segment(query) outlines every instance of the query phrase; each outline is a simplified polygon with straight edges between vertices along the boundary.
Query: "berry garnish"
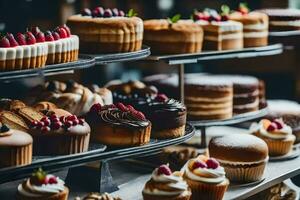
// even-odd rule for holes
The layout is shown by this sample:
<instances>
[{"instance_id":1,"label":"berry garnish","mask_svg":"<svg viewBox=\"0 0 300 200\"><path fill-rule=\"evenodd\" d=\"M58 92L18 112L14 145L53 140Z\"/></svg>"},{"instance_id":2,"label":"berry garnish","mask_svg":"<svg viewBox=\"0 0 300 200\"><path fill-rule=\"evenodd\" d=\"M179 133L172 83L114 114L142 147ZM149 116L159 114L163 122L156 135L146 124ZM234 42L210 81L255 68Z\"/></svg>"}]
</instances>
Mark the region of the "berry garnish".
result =
<instances>
[{"instance_id":1,"label":"berry garnish","mask_svg":"<svg viewBox=\"0 0 300 200\"><path fill-rule=\"evenodd\" d=\"M207 164L204 162L200 160L196 160L193 164L192 168L194 169L201 168L207 168Z\"/></svg>"},{"instance_id":2,"label":"berry garnish","mask_svg":"<svg viewBox=\"0 0 300 200\"><path fill-rule=\"evenodd\" d=\"M58 118L59 117L55 114L52 114L50 117L51 120Z\"/></svg>"},{"instance_id":3,"label":"berry garnish","mask_svg":"<svg viewBox=\"0 0 300 200\"><path fill-rule=\"evenodd\" d=\"M0 47L5 48L9 48L10 47L10 43L8 39L6 38L8 37L2 37L0 40Z\"/></svg>"},{"instance_id":4,"label":"berry garnish","mask_svg":"<svg viewBox=\"0 0 300 200\"><path fill-rule=\"evenodd\" d=\"M21 33L17 33L16 35L16 39L19 45L26 45L26 40L25 35Z\"/></svg>"},{"instance_id":5,"label":"berry garnish","mask_svg":"<svg viewBox=\"0 0 300 200\"><path fill-rule=\"evenodd\" d=\"M51 124L52 129L57 130L62 127L62 123L60 122L54 122L53 124L52 122L52 126Z\"/></svg>"},{"instance_id":6,"label":"berry garnish","mask_svg":"<svg viewBox=\"0 0 300 200\"><path fill-rule=\"evenodd\" d=\"M103 17L104 13L104 9L101 7L96 7L92 12L92 16L95 17Z\"/></svg>"},{"instance_id":7,"label":"berry garnish","mask_svg":"<svg viewBox=\"0 0 300 200\"><path fill-rule=\"evenodd\" d=\"M165 94L159 94L156 96L156 100L160 102L165 102L169 99L168 98Z\"/></svg>"},{"instance_id":8,"label":"berry garnish","mask_svg":"<svg viewBox=\"0 0 300 200\"><path fill-rule=\"evenodd\" d=\"M119 10L118 16L123 17L125 16L125 12L121 10Z\"/></svg>"},{"instance_id":9,"label":"berry garnish","mask_svg":"<svg viewBox=\"0 0 300 200\"><path fill-rule=\"evenodd\" d=\"M221 21L228 21L229 20L229 16L227 15L222 15L221 17Z\"/></svg>"},{"instance_id":10,"label":"berry garnish","mask_svg":"<svg viewBox=\"0 0 300 200\"><path fill-rule=\"evenodd\" d=\"M38 123L37 121L37 126L38 128L42 128L44 126L44 122L40 121Z\"/></svg>"},{"instance_id":11,"label":"berry garnish","mask_svg":"<svg viewBox=\"0 0 300 200\"><path fill-rule=\"evenodd\" d=\"M49 183L47 184L57 184L58 182L56 177L55 176L51 176L49 177L47 182Z\"/></svg>"},{"instance_id":12,"label":"berry garnish","mask_svg":"<svg viewBox=\"0 0 300 200\"><path fill-rule=\"evenodd\" d=\"M87 8L84 8L82 12L81 13L82 16L91 16L92 14L91 10Z\"/></svg>"},{"instance_id":13,"label":"berry garnish","mask_svg":"<svg viewBox=\"0 0 300 200\"><path fill-rule=\"evenodd\" d=\"M41 129L42 133L45 133L50 131L51 130L49 126L43 126Z\"/></svg>"},{"instance_id":14,"label":"berry garnish","mask_svg":"<svg viewBox=\"0 0 300 200\"><path fill-rule=\"evenodd\" d=\"M172 175L172 172L168 165L161 165L158 169L157 173L159 174L157 175L163 175L161 174L169 176Z\"/></svg>"},{"instance_id":15,"label":"berry garnish","mask_svg":"<svg viewBox=\"0 0 300 200\"><path fill-rule=\"evenodd\" d=\"M229 19L230 10L229 6L225 5L222 5L221 8L221 21L228 21Z\"/></svg>"},{"instance_id":16,"label":"berry garnish","mask_svg":"<svg viewBox=\"0 0 300 200\"><path fill-rule=\"evenodd\" d=\"M119 12L117 8L113 8L112 11L112 15L114 16L118 16L119 14Z\"/></svg>"},{"instance_id":17,"label":"berry garnish","mask_svg":"<svg viewBox=\"0 0 300 200\"><path fill-rule=\"evenodd\" d=\"M135 117L136 117L141 120L145 120L146 119L144 114L141 112L137 111L133 113Z\"/></svg>"},{"instance_id":18,"label":"berry garnish","mask_svg":"<svg viewBox=\"0 0 300 200\"><path fill-rule=\"evenodd\" d=\"M76 119L71 122L73 122L73 126L75 126L79 124L79 121L80 120Z\"/></svg>"},{"instance_id":19,"label":"berry garnish","mask_svg":"<svg viewBox=\"0 0 300 200\"><path fill-rule=\"evenodd\" d=\"M60 39L60 35L55 31L54 32L53 30L52 35L55 41Z\"/></svg>"},{"instance_id":20,"label":"berry garnish","mask_svg":"<svg viewBox=\"0 0 300 200\"><path fill-rule=\"evenodd\" d=\"M65 122L65 116L62 116L59 118L60 122L63 122L61 123Z\"/></svg>"},{"instance_id":21,"label":"berry garnish","mask_svg":"<svg viewBox=\"0 0 300 200\"><path fill-rule=\"evenodd\" d=\"M67 31L63 28L61 27L59 27L55 29L55 33L56 32L59 34L60 38L67 38L68 36L68 35Z\"/></svg>"},{"instance_id":22,"label":"berry garnish","mask_svg":"<svg viewBox=\"0 0 300 200\"><path fill-rule=\"evenodd\" d=\"M1 126L0 132L2 133L6 132L10 130L8 126L4 124L4 125Z\"/></svg>"},{"instance_id":23,"label":"berry garnish","mask_svg":"<svg viewBox=\"0 0 300 200\"><path fill-rule=\"evenodd\" d=\"M66 121L65 124L66 127L68 128L72 126L73 124L73 122L71 121Z\"/></svg>"},{"instance_id":24,"label":"berry garnish","mask_svg":"<svg viewBox=\"0 0 300 200\"><path fill-rule=\"evenodd\" d=\"M79 118L78 120L80 125L83 125L85 121L83 118Z\"/></svg>"},{"instance_id":25,"label":"berry garnish","mask_svg":"<svg viewBox=\"0 0 300 200\"><path fill-rule=\"evenodd\" d=\"M117 103L116 106L117 108L124 112L128 111L128 108L122 103Z\"/></svg>"},{"instance_id":26,"label":"berry garnish","mask_svg":"<svg viewBox=\"0 0 300 200\"><path fill-rule=\"evenodd\" d=\"M46 184L47 180L46 182L47 173L45 172L40 168L38 170L34 172L30 178L30 182L35 185L39 185Z\"/></svg>"},{"instance_id":27,"label":"berry garnish","mask_svg":"<svg viewBox=\"0 0 300 200\"><path fill-rule=\"evenodd\" d=\"M239 6L238 11L243 15L245 15L249 13L249 9L246 3L240 3Z\"/></svg>"},{"instance_id":28,"label":"berry garnish","mask_svg":"<svg viewBox=\"0 0 300 200\"><path fill-rule=\"evenodd\" d=\"M14 39L14 35L10 33L7 33L6 36L9 41L10 45L10 47L14 47L19 45L15 38Z\"/></svg>"},{"instance_id":29,"label":"berry garnish","mask_svg":"<svg viewBox=\"0 0 300 200\"><path fill-rule=\"evenodd\" d=\"M54 37L52 35L51 30L50 32L49 30L45 32L45 41L54 41Z\"/></svg>"},{"instance_id":30,"label":"berry garnish","mask_svg":"<svg viewBox=\"0 0 300 200\"><path fill-rule=\"evenodd\" d=\"M271 132L276 130L277 128L277 127L276 123L273 122L268 126L267 131Z\"/></svg>"},{"instance_id":31,"label":"berry garnish","mask_svg":"<svg viewBox=\"0 0 300 200\"><path fill-rule=\"evenodd\" d=\"M45 126L50 126L51 122L49 119L45 119L47 120L43 120Z\"/></svg>"},{"instance_id":32,"label":"berry garnish","mask_svg":"<svg viewBox=\"0 0 300 200\"><path fill-rule=\"evenodd\" d=\"M278 129L282 129L284 125L282 121L278 119L276 119L272 122L276 124L277 128Z\"/></svg>"},{"instance_id":33,"label":"berry garnish","mask_svg":"<svg viewBox=\"0 0 300 200\"><path fill-rule=\"evenodd\" d=\"M71 36L71 32L69 27L65 24L60 27L64 29L65 29L66 33L67 33L67 37L70 37Z\"/></svg>"},{"instance_id":34,"label":"berry garnish","mask_svg":"<svg viewBox=\"0 0 300 200\"><path fill-rule=\"evenodd\" d=\"M104 12L103 17L108 18L113 16L113 14L111 10L110 9L106 9Z\"/></svg>"},{"instance_id":35,"label":"berry garnish","mask_svg":"<svg viewBox=\"0 0 300 200\"><path fill-rule=\"evenodd\" d=\"M45 36L43 32L40 32L36 34L36 42L38 43L45 42Z\"/></svg>"},{"instance_id":36,"label":"berry garnish","mask_svg":"<svg viewBox=\"0 0 300 200\"><path fill-rule=\"evenodd\" d=\"M209 158L206 162L207 168L214 169L218 168L219 166L219 162L217 160L213 158Z\"/></svg>"},{"instance_id":37,"label":"berry garnish","mask_svg":"<svg viewBox=\"0 0 300 200\"><path fill-rule=\"evenodd\" d=\"M31 127L35 127L38 126L38 121L32 121L31 123Z\"/></svg>"},{"instance_id":38,"label":"berry garnish","mask_svg":"<svg viewBox=\"0 0 300 200\"><path fill-rule=\"evenodd\" d=\"M36 39L34 35L29 31L28 30L25 34L26 42L28 45L31 45L36 43Z\"/></svg>"},{"instance_id":39,"label":"berry garnish","mask_svg":"<svg viewBox=\"0 0 300 200\"><path fill-rule=\"evenodd\" d=\"M128 110L132 112L136 111L134 107L130 105L127 105Z\"/></svg>"},{"instance_id":40,"label":"berry garnish","mask_svg":"<svg viewBox=\"0 0 300 200\"><path fill-rule=\"evenodd\" d=\"M68 121L72 121L77 120L77 116L75 115L70 115L66 117L67 122Z\"/></svg>"},{"instance_id":41,"label":"berry garnish","mask_svg":"<svg viewBox=\"0 0 300 200\"><path fill-rule=\"evenodd\" d=\"M33 34L35 37L40 31L39 27L35 26L36 27L31 27L30 30Z\"/></svg>"},{"instance_id":42,"label":"berry garnish","mask_svg":"<svg viewBox=\"0 0 300 200\"><path fill-rule=\"evenodd\" d=\"M90 109L90 112L99 112L100 111L102 106L101 105L100 103L98 103L94 104Z\"/></svg>"}]
</instances>

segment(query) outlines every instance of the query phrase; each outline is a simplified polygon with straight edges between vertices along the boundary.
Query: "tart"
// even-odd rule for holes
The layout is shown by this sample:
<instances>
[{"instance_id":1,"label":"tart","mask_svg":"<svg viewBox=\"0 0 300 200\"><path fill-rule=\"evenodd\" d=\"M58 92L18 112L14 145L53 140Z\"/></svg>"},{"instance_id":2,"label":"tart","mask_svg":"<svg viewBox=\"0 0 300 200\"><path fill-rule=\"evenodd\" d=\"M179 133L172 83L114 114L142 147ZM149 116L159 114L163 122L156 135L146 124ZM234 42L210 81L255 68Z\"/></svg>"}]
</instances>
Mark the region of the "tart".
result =
<instances>
[{"instance_id":1,"label":"tart","mask_svg":"<svg viewBox=\"0 0 300 200\"><path fill-rule=\"evenodd\" d=\"M143 199L146 200L189 200L191 196L191 190L184 179L183 178L181 173L179 172L172 172L168 165L161 165L160 167L156 168L153 172L150 180L146 183L142 193L143 195Z\"/></svg>"},{"instance_id":2,"label":"tart","mask_svg":"<svg viewBox=\"0 0 300 200\"><path fill-rule=\"evenodd\" d=\"M93 127L92 131L91 136L92 141L112 146L124 147L133 146L138 146L147 144L150 140L151 126L151 122L147 119L145 117L143 113L136 110L131 106L126 106L121 103L117 103L116 105L112 104L112 105L101 106L100 104L94 104L91 108L86 118L89 124Z\"/></svg>"},{"instance_id":3,"label":"tart","mask_svg":"<svg viewBox=\"0 0 300 200\"><path fill-rule=\"evenodd\" d=\"M32 137L28 134L24 132L17 130L11 129L6 125L0 124L0 155L2 159L0 161L0 167L6 167L24 165L30 164L32 160L32 145L33 141Z\"/></svg>"},{"instance_id":4,"label":"tart","mask_svg":"<svg viewBox=\"0 0 300 200\"><path fill-rule=\"evenodd\" d=\"M81 52L86 53L110 53L129 52L136 51L140 50L142 46L143 34L143 22L140 18L136 17L132 9L129 14L125 16L125 14L122 10L114 9L105 9L101 7L97 7L91 11L89 8L84 9L82 13L77 15L74 15L68 18L67 23L71 28L73 32L79 36L80 40Z\"/></svg>"},{"instance_id":5,"label":"tart","mask_svg":"<svg viewBox=\"0 0 300 200\"><path fill-rule=\"evenodd\" d=\"M225 170L227 178L232 182L246 183L258 181L262 179L267 161L268 161L268 145L261 139L255 136L247 134L232 134L214 138L209 142L209 155L215 158Z\"/></svg>"},{"instance_id":6,"label":"tart","mask_svg":"<svg viewBox=\"0 0 300 200\"><path fill-rule=\"evenodd\" d=\"M261 138L267 143L269 150L269 155L272 156L280 156L288 154L292 149L294 143L296 139L295 135L292 134L292 128L286 124L284 123L282 119L275 119L272 121L266 119L262 119L259 123L255 123L251 125L250 130L253 134Z\"/></svg>"},{"instance_id":7,"label":"tart","mask_svg":"<svg viewBox=\"0 0 300 200\"><path fill-rule=\"evenodd\" d=\"M144 20L144 27L145 31L144 36L144 43L151 47L151 51L155 54L175 54L194 53L201 52L202 46L203 36L203 32L202 28L198 25L189 20L181 20L174 22L169 21L171 20L161 19L154 19L150 20Z\"/></svg>"},{"instance_id":8,"label":"tart","mask_svg":"<svg viewBox=\"0 0 300 200\"><path fill-rule=\"evenodd\" d=\"M216 159L201 155L199 157L189 160L184 168L184 178L187 182L192 191L192 196L191 200L205 199L206 200L222 200L225 193L227 189L230 181L226 178L224 168L220 166L219 162Z\"/></svg>"},{"instance_id":9,"label":"tart","mask_svg":"<svg viewBox=\"0 0 300 200\"><path fill-rule=\"evenodd\" d=\"M83 119L69 113L68 115L61 115L59 111L54 110L53 112L49 112L47 116L38 121L33 121L30 126L30 131L28 132L32 135L34 143L34 155L63 155L74 154L84 152L88 150L90 135L91 130L88 124Z\"/></svg>"},{"instance_id":10,"label":"tart","mask_svg":"<svg viewBox=\"0 0 300 200\"><path fill-rule=\"evenodd\" d=\"M40 169L33 173L31 177L25 180L20 184L18 185L16 199L19 200L68 200L69 190L67 186L66 188L64 181L62 180L58 177L54 175L48 174Z\"/></svg>"}]
</instances>

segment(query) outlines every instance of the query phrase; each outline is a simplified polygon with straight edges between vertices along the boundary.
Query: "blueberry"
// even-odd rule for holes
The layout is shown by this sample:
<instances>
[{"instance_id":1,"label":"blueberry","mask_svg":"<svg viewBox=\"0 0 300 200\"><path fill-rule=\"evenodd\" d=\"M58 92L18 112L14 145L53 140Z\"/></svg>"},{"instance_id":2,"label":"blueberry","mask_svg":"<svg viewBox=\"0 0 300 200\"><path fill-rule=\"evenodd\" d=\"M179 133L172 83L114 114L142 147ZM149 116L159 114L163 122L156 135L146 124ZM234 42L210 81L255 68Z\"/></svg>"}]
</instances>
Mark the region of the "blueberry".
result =
<instances>
[{"instance_id":1,"label":"blueberry","mask_svg":"<svg viewBox=\"0 0 300 200\"><path fill-rule=\"evenodd\" d=\"M83 10L81 14L83 15L81 16L91 16L92 14L91 10L87 8L83 9Z\"/></svg>"},{"instance_id":2,"label":"blueberry","mask_svg":"<svg viewBox=\"0 0 300 200\"><path fill-rule=\"evenodd\" d=\"M8 126L7 125L3 125L1 128L0 132L2 132L0 133L6 132L10 130Z\"/></svg>"},{"instance_id":3,"label":"blueberry","mask_svg":"<svg viewBox=\"0 0 300 200\"><path fill-rule=\"evenodd\" d=\"M112 12L113 16L118 16L119 14L119 12L117 8L113 8L115 9L112 9Z\"/></svg>"},{"instance_id":4,"label":"blueberry","mask_svg":"<svg viewBox=\"0 0 300 200\"><path fill-rule=\"evenodd\" d=\"M110 9L106 9L104 12L104 13L103 17L108 18L113 16L111 15L113 15L111 10Z\"/></svg>"}]
</instances>

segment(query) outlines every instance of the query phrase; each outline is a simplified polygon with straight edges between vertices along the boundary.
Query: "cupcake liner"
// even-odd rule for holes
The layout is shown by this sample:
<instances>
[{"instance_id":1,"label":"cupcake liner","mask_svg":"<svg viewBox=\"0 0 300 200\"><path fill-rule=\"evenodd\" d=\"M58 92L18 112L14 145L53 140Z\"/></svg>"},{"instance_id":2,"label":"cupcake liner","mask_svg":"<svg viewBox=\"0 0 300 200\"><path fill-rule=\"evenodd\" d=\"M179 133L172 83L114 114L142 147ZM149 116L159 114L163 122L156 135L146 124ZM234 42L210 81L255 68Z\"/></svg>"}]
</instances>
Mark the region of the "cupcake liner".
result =
<instances>
[{"instance_id":1,"label":"cupcake liner","mask_svg":"<svg viewBox=\"0 0 300 200\"><path fill-rule=\"evenodd\" d=\"M167 139L181 137L185 134L185 125L175 128L163 130L153 130L151 134L151 138L160 139Z\"/></svg>"},{"instance_id":2,"label":"cupcake liner","mask_svg":"<svg viewBox=\"0 0 300 200\"><path fill-rule=\"evenodd\" d=\"M39 197L26 197L22 195L19 193L17 193L16 198L18 200L68 200L69 192L69 190L66 186L64 190L64 191L61 192L57 194L54 194L50 196L48 195L49 196Z\"/></svg>"},{"instance_id":3,"label":"cupcake liner","mask_svg":"<svg viewBox=\"0 0 300 200\"><path fill-rule=\"evenodd\" d=\"M192 195L191 200L222 200L225 193L229 184L229 183L228 179L225 179L222 183L216 184L203 183L198 181L194 181L188 178L184 178L187 182L192 191Z\"/></svg>"},{"instance_id":4,"label":"cupcake liner","mask_svg":"<svg viewBox=\"0 0 300 200\"><path fill-rule=\"evenodd\" d=\"M19 147L10 147L2 148L0 151L0 157L3 158L0 162L0 166L3 167L15 166L24 165L30 164L32 161L32 144L30 144L25 146Z\"/></svg>"},{"instance_id":5,"label":"cupcake liner","mask_svg":"<svg viewBox=\"0 0 300 200\"><path fill-rule=\"evenodd\" d=\"M291 150L293 146L295 140L295 136L293 134L292 136L285 140L276 140L265 138L263 138L266 143L267 143L269 150L269 155L272 156L280 156L288 154Z\"/></svg>"},{"instance_id":6,"label":"cupcake liner","mask_svg":"<svg viewBox=\"0 0 300 200\"><path fill-rule=\"evenodd\" d=\"M143 200L159 200L157 199L162 200L189 200L191 199L191 195L192 195L191 191L187 191L185 195L185 193L178 196L168 196L156 195L152 195L143 193Z\"/></svg>"},{"instance_id":7,"label":"cupcake liner","mask_svg":"<svg viewBox=\"0 0 300 200\"><path fill-rule=\"evenodd\" d=\"M266 164L266 161L263 162L258 164L233 165L227 164L222 164L222 162L220 162L221 166L223 166L225 170L226 174L226 176L231 182L235 182L244 183L253 182L261 180L263 176Z\"/></svg>"}]
</instances>

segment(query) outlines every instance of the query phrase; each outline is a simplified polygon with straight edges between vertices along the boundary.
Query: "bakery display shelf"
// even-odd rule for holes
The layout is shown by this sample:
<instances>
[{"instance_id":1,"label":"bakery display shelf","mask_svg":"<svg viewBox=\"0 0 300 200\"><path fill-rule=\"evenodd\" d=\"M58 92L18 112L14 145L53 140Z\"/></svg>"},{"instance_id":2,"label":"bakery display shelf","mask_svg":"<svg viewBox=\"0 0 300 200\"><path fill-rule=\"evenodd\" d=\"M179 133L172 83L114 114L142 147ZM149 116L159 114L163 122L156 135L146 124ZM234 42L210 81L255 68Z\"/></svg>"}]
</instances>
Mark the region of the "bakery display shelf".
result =
<instances>
[{"instance_id":1,"label":"bakery display shelf","mask_svg":"<svg viewBox=\"0 0 300 200\"><path fill-rule=\"evenodd\" d=\"M50 171L57 171L66 168L80 166L90 162L99 161L106 161L120 159L129 158L138 156L142 156L153 153L158 152L163 148L169 146L183 143L189 139L194 135L195 131L194 127L187 123L185 135L181 137L172 139L160 140L151 139L150 143L146 145L142 146L133 147L116 149L108 148L104 145L99 145L95 146L91 145L92 150L82 153L77 154L60 156L50 157L39 157L34 160L30 165L14 167L0 169L0 184L27 177L37 168L41 167L45 170Z\"/></svg>"},{"instance_id":2,"label":"bakery display shelf","mask_svg":"<svg viewBox=\"0 0 300 200\"><path fill-rule=\"evenodd\" d=\"M117 62L121 62L132 61L143 59L147 57L151 54L150 49L150 47L143 45L142 49L138 51L132 52L119 53L111 54L87 54L87 55L92 57L95 58L96 64L100 65L105 64L113 63ZM84 53L83 55L85 55Z\"/></svg>"},{"instance_id":3,"label":"bakery display shelf","mask_svg":"<svg viewBox=\"0 0 300 200\"><path fill-rule=\"evenodd\" d=\"M95 59L89 56L84 55L80 55L78 61L49 65L47 65L41 68L33 69L20 70L12 71L8 71L0 72L0 81L6 81L15 79L26 78L32 78L30 77L53 75L53 74L66 72L74 70L83 69L91 67L95 65Z\"/></svg>"},{"instance_id":4,"label":"bakery display shelf","mask_svg":"<svg viewBox=\"0 0 300 200\"><path fill-rule=\"evenodd\" d=\"M221 59L245 58L257 57L262 56L269 56L274 55L281 54L283 50L283 46L280 44L273 44L266 46L262 47L246 48L239 50L235 50L213 51L207 51L198 53L188 54L166 55L160 55L158 56L152 55L146 58L146 60L155 61L163 61L169 64L169 65L186 64L197 63L200 61L216 60Z\"/></svg>"}]
</instances>

